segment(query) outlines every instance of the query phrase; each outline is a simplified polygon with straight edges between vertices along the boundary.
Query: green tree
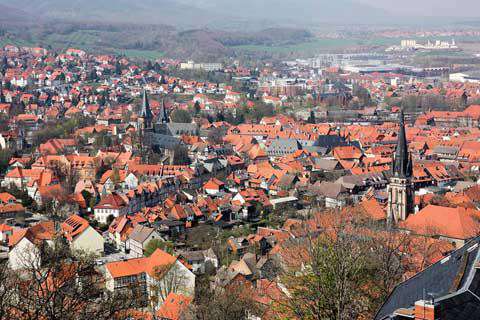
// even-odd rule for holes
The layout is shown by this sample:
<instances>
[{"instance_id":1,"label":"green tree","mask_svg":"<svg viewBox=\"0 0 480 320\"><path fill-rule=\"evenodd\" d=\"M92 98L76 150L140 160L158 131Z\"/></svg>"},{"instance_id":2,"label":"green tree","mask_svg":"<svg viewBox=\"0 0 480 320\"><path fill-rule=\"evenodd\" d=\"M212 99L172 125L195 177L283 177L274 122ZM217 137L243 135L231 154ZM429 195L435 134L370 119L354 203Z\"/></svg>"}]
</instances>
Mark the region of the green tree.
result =
<instances>
[{"instance_id":1,"label":"green tree","mask_svg":"<svg viewBox=\"0 0 480 320\"><path fill-rule=\"evenodd\" d=\"M186 146L182 145L178 145L175 149L174 152L173 163L176 165L187 165L191 163L191 161L188 155L188 150Z\"/></svg>"},{"instance_id":2,"label":"green tree","mask_svg":"<svg viewBox=\"0 0 480 320\"><path fill-rule=\"evenodd\" d=\"M316 122L315 114L313 110L311 110L310 113L309 117L307 121L307 122L311 124L315 124Z\"/></svg>"},{"instance_id":3,"label":"green tree","mask_svg":"<svg viewBox=\"0 0 480 320\"><path fill-rule=\"evenodd\" d=\"M2 149L4 150L0 150L0 173L4 173L8 167L10 159L12 158L13 154L9 149Z\"/></svg>"},{"instance_id":4,"label":"green tree","mask_svg":"<svg viewBox=\"0 0 480 320\"><path fill-rule=\"evenodd\" d=\"M263 102L256 102L254 107L252 109L251 114L251 118L256 121L259 122L263 117L267 116L272 116L276 113L273 105L271 104L267 104Z\"/></svg>"},{"instance_id":5,"label":"green tree","mask_svg":"<svg viewBox=\"0 0 480 320\"><path fill-rule=\"evenodd\" d=\"M174 111L171 116L172 121L178 123L191 123L192 119L192 118L189 112L185 110L181 109L178 109Z\"/></svg>"},{"instance_id":6,"label":"green tree","mask_svg":"<svg viewBox=\"0 0 480 320\"><path fill-rule=\"evenodd\" d=\"M153 239L152 239L146 244L144 252L144 255L148 257L149 256L154 253L156 249L160 249L168 253L173 254L173 249L174 247L172 242L163 240L161 239L155 238Z\"/></svg>"},{"instance_id":7,"label":"green tree","mask_svg":"<svg viewBox=\"0 0 480 320\"><path fill-rule=\"evenodd\" d=\"M93 196L92 195L89 191L85 190L82 190L81 193L82 197L84 198L85 202L86 205L89 206L91 202Z\"/></svg>"},{"instance_id":8,"label":"green tree","mask_svg":"<svg viewBox=\"0 0 480 320\"><path fill-rule=\"evenodd\" d=\"M116 75L121 75L122 73L122 67L120 63L119 62L118 60L115 65L115 71Z\"/></svg>"},{"instance_id":9,"label":"green tree","mask_svg":"<svg viewBox=\"0 0 480 320\"><path fill-rule=\"evenodd\" d=\"M194 109L195 115L198 115L200 113L201 109L201 107L199 101L197 100L194 105Z\"/></svg>"}]
</instances>

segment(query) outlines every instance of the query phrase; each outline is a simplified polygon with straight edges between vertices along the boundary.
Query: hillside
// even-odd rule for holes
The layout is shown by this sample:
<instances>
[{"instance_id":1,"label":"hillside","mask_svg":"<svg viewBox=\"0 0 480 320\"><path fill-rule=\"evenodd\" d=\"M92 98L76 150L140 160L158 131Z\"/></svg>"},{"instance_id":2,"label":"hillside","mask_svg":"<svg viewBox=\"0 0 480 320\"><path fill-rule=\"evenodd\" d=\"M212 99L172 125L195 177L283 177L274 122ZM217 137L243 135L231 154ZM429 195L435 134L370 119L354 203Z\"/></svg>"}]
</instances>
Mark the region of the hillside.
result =
<instances>
[{"instance_id":1,"label":"hillside","mask_svg":"<svg viewBox=\"0 0 480 320\"><path fill-rule=\"evenodd\" d=\"M31 19L26 20L25 17L27 17L30 15L28 13L16 7L14 7L0 3L0 23L3 24L14 24L21 25L34 23Z\"/></svg>"},{"instance_id":2,"label":"hillside","mask_svg":"<svg viewBox=\"0 0 480 320\"><path fill-rule=\"evenodd\" d=\"M386 21L386 12L367 5L362 4L354 0L297 0L293 1L271 0L177 0L186 5L187 4L195 5L205 11L214 12L218 15L234 15L239 18L260 21L268 21L280 24L296 24L302 27L324 23L346 24L357 23L365 23L382 22Z\"/></svg>"},{"instance_id":3,"label":"hillside","mask_svg":"<svg viewBox=\"0 0 480 320\"><path fill-rule=\"evenodd\" d=\"M304 0L288 1L266 0L113 0L7 0L0 0L0 4L47 18L74 21L91 21L114 22L145 24L168 24L183 28L195 28L208 26L229 29L243 29L253 27L260 29L273 26L296 26L303 27L325 23L332 23L340 21L345 24L354 23L369 23L386 21L385 12L366 5L360 4L352 0Z\"/></svg>"}]
</instances>

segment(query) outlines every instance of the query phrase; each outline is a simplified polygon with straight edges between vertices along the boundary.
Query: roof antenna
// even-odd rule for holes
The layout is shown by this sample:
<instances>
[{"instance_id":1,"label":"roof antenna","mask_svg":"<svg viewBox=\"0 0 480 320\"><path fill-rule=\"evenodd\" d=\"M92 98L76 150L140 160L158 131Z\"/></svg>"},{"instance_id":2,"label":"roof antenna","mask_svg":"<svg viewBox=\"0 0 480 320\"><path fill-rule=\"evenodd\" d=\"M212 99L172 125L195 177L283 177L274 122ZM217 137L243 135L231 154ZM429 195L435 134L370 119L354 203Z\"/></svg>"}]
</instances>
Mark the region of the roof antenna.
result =
<instances>
[{"instance_id":1,"label":"roof antenna","mask_svg":"<svg viewBox=\"0 0 480 320\"><path fill-rule=\"evenodd\" d=\"M427 294L430 299L431 297L431 299L430 301L433 306L435 303L435 298L433 293L429 293Z\"/></svg>"}]
</instances>

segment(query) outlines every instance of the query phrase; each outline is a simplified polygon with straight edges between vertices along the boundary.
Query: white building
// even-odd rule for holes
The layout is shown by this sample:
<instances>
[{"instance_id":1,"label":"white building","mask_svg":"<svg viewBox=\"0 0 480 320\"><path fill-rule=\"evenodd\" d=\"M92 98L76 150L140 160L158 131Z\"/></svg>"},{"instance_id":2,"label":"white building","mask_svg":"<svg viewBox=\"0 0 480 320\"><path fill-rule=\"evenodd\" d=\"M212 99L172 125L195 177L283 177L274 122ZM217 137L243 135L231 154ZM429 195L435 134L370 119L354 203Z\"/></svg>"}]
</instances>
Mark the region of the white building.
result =
<instances>
[{"instance_id":1,"label":"white building","mask_svg":"<svg viewBox=\"0 0 480 320\"><path fill-rule=\"evenodd\" d=\"M152 228L137 224L129 236L126 243L126 249L130 251L130 255L134 257L143 257L145 248L149 241L156 239L163 241L159 233Z\"/></svg>"},{"instance_id":2,"label":"white building","mask_svg":"<svg viewBox=\"0 0 480 320\"><path fill-rule=\"evenodd\" d=\"M139 286L148 297L158 296L158 290L163 291L163 296L167 296L171 292L184 295L190 297L194 295L195 287L195 275L181 262L175 257L159 249L158 249L149 257L137 258L114 262L107 263L105 267L106 288L111 291L120 290L127 288L132 285ZM159 305L164 304L161 295L159 298Z\"/></svg>"},{"instance_id":3,"label":"white building","mask_svg":"<svg viewBox=\"0 0 480 320\"><path fill-rule=\"evenodd\" d=\"M449 80L453 82L457 82L466 83L466 82L473 83L480 83L480 76L474 75L475 74L461 73L453 73L449 75Z\"/></svg>"},{"instance_id":4,"label":"white building","mask_svg":"<svg viewBox=\"0 0 480 320\"><path fill-rule=\"evenodd\" d=\"M71 247L75 251L79 251L86 252L92 254L99 255L103 255L104 249L104 239L101 234L89 225L88 221L81 217L77 215L71 215L62 225L62 230L64 233L64 235L69 242Z\"/></svg>"},{"instance_id":5,"label":"white building","mask_svg":"<svg viewBox=\"0 0 480 320\"><path fill-rule=\"evenodd\" d=\"M106 224L110 216L116 218L123 215L127 214L127 205L126 201L119 195L115 193L112 193L103 198L98 205L94 207L94 216L97 221L101 223Z\"/></svg>"}]
</instances>

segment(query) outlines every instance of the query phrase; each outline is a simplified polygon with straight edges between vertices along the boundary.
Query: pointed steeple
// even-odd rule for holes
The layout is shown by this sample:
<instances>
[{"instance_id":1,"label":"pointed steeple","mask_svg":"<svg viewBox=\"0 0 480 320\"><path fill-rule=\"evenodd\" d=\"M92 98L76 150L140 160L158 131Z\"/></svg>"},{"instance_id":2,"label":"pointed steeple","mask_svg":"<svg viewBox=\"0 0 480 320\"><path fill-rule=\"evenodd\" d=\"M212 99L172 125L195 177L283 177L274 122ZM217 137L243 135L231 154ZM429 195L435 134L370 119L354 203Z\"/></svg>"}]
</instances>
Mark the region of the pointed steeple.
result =
<instances>
[{"instance_id":1,"label":"pointed steeple","mask_svg":"<svg viewBox=\"0 0 480 320\"><path fill-rule=\"evenodd\" d=\"M140 114L145 120L152 120L153 118L153 114L150 107L146 90L144 88L143 93L143 97L142 108Z\"/></svg>"},{"instance_id":2,"label":"pointed steeple","mask_svg":"<svg viewBox=\"0 0 480 320\"><path fill-rule=\"evenodd\" d=\"M169 120L166 109L165 101L166 100L162 99L162 103L158 114L157 121L155 121L159 124L164 124L169 122Z\"/></svg>"},{"instance_id":3,"label":"pointed steeple","mask_svg":"<svg viewBox=\"0 0 480 320\"><path fill-rule=\"evenodd\" d=\"M400 127L398 135L398 140L392 163L392 174L397 177L408 178L412 176L412 161L408 149L405 129L404 114L402 109L399 118L399 123Z\"/></svg>"}]
</instances>

